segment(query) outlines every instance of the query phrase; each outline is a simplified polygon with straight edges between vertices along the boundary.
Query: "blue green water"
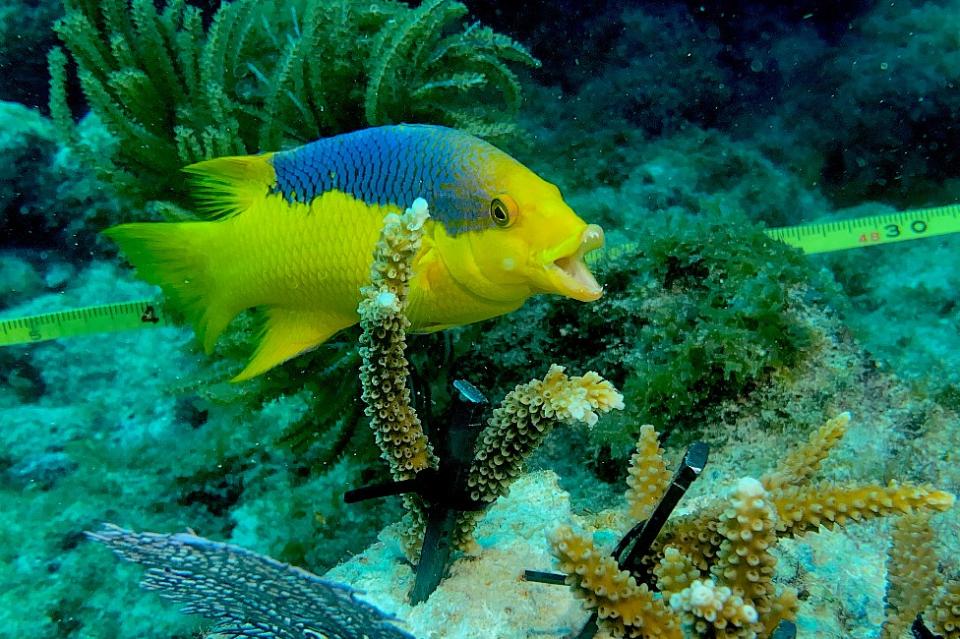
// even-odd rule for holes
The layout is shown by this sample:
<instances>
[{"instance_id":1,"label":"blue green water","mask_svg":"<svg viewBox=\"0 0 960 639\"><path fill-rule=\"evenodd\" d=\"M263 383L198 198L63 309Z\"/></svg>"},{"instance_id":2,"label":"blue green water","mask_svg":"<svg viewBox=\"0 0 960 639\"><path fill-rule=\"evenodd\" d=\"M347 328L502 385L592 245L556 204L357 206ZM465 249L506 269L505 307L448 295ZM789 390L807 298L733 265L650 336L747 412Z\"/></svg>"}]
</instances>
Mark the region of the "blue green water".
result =
<instances>
[{"instance_id":1,"label":"blue green water","mask_svg":"<svg viewBox=\"0 0 960 639\"><path fill-rule=\"evenodd\" d=\"M192 2L0 0L0 322L121 301L161 298L100 231L121 222L194 219L195 203L179 167L204 158L288 149L317 138L390 123L419 122L459 127L484 137L557 186L577 215L604 228L608 247L629 247L593 266L605 297L587 304L540 294L515 312L474 325L408 338L412 400L436 449L456 422L454 379L466 379L490 398L481 424L514 386L543 377L554 362L576 376L593 369L623 392L624 407L601 415L595 426L559 425L532 454L508 493L482 511L469 552L454 551L436 590L421 604L408 601L417 573L398 496L345 504L344 492L391 479L360 399L358 328L247 383L230 384L255 346L258 312L242 313L208 356L185 324L0 347L0 638L319 637L403 636L449 638L586 637L589 614L575 588L523 580L523 570L560 571L552 536L559 526L573 526L609 555L632 524L624 499L628 462L643 423L657 427L671 473L694 440L710 444L710 462L679 504L668 530L689 513L719 513L746 476L760 479L825 421L848 410L851 424L811 482L798 484L815 499L830 487L899 481L960 493L960 233L811 256L772 242L762 229L951 206L959 200L960 4L957 0L770 4L734 0L712 3L537 0L521 9L493 0L398 2ZM910 636L896 613L932 622L947 607L936 597L960 576L956 507L930 517L928 538L891 549L897 515L782 539L773 548L772 591L797 593L796 637ZM134 562L122 561L86 534L107 524L174 537L103 536ZM151 584L172 602L140 587L144 567L160 568ZM682 637L710 636L677 612ZM671 611L671 594L653 582L652 598ZM724 578L707 567L700 576L721 586Z\"/></svg>"}]
</instances>

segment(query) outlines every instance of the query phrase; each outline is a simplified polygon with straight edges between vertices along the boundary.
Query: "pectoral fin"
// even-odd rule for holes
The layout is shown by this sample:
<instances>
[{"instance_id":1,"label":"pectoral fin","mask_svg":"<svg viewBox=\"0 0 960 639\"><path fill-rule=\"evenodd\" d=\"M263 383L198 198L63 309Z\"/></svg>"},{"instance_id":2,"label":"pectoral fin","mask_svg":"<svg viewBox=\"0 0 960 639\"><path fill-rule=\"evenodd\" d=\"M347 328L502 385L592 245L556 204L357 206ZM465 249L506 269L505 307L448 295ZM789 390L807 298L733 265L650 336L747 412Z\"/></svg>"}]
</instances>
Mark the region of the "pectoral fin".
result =
<instances>
[{"instance_id":1,"label":"pectoral fin","mask_svg":"<svg viewBox=\"0 0 960 639\"><path fill-rule=\"evenodd\" d=\"M257 350L243 371L230 381L236 382L245 381L263 373L289 359L319 346L340 330L354 324L357 318L341 317L320 311L309 311L271 308L266 311L267 317Z\"/></svg>"}]
</instances>

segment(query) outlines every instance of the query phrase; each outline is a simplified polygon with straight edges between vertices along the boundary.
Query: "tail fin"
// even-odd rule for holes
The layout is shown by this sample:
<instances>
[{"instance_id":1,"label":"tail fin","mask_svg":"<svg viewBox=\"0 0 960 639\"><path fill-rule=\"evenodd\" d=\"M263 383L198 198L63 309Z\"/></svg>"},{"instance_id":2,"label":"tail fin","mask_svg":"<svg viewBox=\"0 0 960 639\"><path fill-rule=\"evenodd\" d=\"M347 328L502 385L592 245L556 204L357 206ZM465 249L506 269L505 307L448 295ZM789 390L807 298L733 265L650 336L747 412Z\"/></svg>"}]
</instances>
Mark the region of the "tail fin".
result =
<instances>
[{"instance_id":1,"label":"tail fin","mask_svg":"<svg viewBox=\"0 0 960 639\"><path fill-rule=\"evenodd\" d=\"M252 156L234 156L217 158L200 162L185 167L181 169L192 176L193 188L199 210L212 217L222 217L229 216L249 208L255 200L266 195L275 184L276 180L275 172L269 159L273 154L267 154Z\"/></svg>"},{"instance_id":2,"label":"tail fin","mask_svg":"<svg viewBox=\"0 0 960 639\"><path fill-rule=\"evenodd\" d=\"M242 309L236 307L223 295L224 287L217 286L209 257L213 253L216 222L186 222L182 223L138 223L124 224L107 229L104 234L116 242L129 260L136 267L138 275L146 281L160 286L173 307L184 314L193 327L206 352L211 353L217 338L234 316Z\"/></svg>"}]
</instances>

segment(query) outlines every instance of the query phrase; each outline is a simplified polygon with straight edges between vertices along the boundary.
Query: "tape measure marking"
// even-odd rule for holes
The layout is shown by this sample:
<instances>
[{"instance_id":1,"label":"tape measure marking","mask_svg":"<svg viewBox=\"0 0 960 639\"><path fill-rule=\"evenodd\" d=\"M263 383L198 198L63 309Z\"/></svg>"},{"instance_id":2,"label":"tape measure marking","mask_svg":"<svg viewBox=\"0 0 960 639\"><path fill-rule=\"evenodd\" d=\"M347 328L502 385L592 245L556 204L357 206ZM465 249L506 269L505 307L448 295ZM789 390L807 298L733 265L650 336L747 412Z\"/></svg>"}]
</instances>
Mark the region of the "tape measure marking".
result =
<instances>
[{"instance_id":1,"label":"tape measure marking","mask_svg":"<svg viewBox=\"0 0 960 639\"><path fill-rule=\"evenodd\" d=\"M838 251L861 247L893 243L960 232L960 204L941 207L901 212L833 222L767 229L766 235L801 249L808 254Z\"/></svg>"},{"instance_id":2,"label":"tape measure marking","mask_svg":"<svg viewBox=\"0 0 960 639\"><path fill-rule=\"evenodd\" d=\"M141 300L135 301L101 305L6 320L0 320L0 346L37 342L66 337L105 332L167 326L172 325L167 315L163 313L161 303L155 300Z\"/></svg>"},{"instance_id":3,"label":"tape measure marking","mask_svg":"<svg viewBox=\"0 0 960 639\"><path fill-rule=\"evenodd\" d=\"M765 233L770 237L801 249L808 254L838 251L867 246L880 245L955 233L960 233L960 205L947 206L872 216L848 220L766 229ZM130 302L116 303L0 321L0 347L95 333L167 326L172 325L166 314L162 312L162 303L155 300L140 300ZM612 258L635 249L636 243L627 243L589 254L586 262L595 264L605 258Z\"/></svg>"}]
</instances>

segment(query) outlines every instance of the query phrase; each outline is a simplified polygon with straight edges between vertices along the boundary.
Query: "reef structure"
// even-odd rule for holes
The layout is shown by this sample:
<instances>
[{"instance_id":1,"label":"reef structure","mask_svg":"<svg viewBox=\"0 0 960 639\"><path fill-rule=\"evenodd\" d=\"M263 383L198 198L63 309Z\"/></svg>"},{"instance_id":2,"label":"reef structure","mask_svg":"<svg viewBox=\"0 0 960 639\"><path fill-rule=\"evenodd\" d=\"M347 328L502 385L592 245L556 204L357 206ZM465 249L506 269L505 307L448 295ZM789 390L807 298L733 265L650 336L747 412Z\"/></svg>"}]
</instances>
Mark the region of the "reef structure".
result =
<instances>
[{"instance_id":1,"label":"reef structure","mask_svg":"<svg viewBox=\"0 0 960 639\"><path fill-rule=\"evenodd\" d=\"M597 616L599 627L614 637L681 638L685 628L690 636L746 639L770 637L783 620L794 620L798 605L797 593L791 588L778 589L773 580L777 560L774 552L778 540L870 519L908 513L943 511L954 505L954 495L925 486L898 483L839 485L814 479L822 463L846 431L851 416L844 412L816 430L805 444L788 453L775 469L759 479L742 477L727 495L704 505L698 512L671 520L649 550L636 564L625 570L614 556L597 548L591 536L562 525L549 537L559 566L573 590ZM669 480L655 429L644 425L631 466L627 497L630 513L646 514L668 489Z\"/></svg>"}]
</instances>

